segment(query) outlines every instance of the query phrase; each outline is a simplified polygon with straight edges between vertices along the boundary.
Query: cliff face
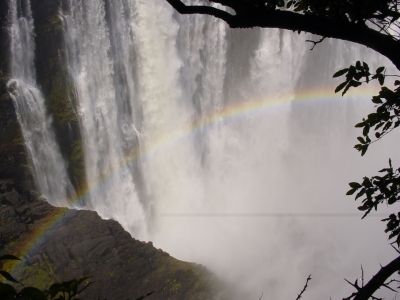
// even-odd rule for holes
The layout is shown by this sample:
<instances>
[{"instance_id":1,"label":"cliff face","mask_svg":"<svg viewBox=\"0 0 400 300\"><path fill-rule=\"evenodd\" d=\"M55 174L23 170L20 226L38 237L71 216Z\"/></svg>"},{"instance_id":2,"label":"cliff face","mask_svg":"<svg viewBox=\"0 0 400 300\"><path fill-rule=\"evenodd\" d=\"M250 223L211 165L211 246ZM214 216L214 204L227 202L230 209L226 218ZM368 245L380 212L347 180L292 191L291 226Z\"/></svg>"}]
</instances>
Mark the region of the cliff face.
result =
<instances>
[{"instance_id":1,"label":"cliff face","mask_svg":"<svg viewBox=\"0 0 400 300\"><path fill-rule=\"evenodd\" d=\"M9 253L22 257L23 261L15 267L5 266L16 277L26 284L44 288L54 282L89 276L94 283L85 293L82 299L135 299L150 292L155 292L147 299L217 299L216 279L201 266L176 260L166 253L153 247L151 243L143 243L132 238L117 222L110 220L102 220L95 212L52 207L35 192L28 158L12 100L7 91L7 83L9 79L9 37L7 21L8 1L0 1L0 254ZM44 94L64 158L68 163L70 176L77 190L85 187L85 178L79 124L74 107L74 95L65 65L66 54L63 46L62 25L58 16L59 0L31 0L36 30L36 65L38 85Z\"/></svg>"},{"instance_id":2,"label":"cliff face","mask_svg":"<svg viewBox=\"0 0 400 300\"><path fill-rule=\"evenodd\" d=\"M14 106L11 98L7 91L7 83L9 79L9 37L7 20L8 6L8 1L1 1L0 6L0 178L12 178L20 185L24 185L32 189L32 179L30 175L30 171L28 165L28 158L24 147L24 143L16 115Z\"/></svg>"},{"instance_id":3,"label":"cliff face","mask_svg":"<svg viewBox=\"0 0 400 300\"><path fill-rule=\"evenodd\" d=\"M85 187L84 159L81 144L81 136L79 130L79 123L74 106L74 95L71 81L66 68L66 56L63 43L62 29L62 23L59 16L60 0L31 0L35 24L35 63L37 79L37 83L46 99L48 112L52 117L54 129L63 155L68 167L68 171L72 182L77 190ZM0 178L10 178L19 184L22 184L29 188L33 188L33 181L30 174L28 158L25 148L21 130L19 126L12 99L7 91L7 83L10 78L10 63L9 6L9 0L0 2Z\"/></svg>"},{"instance_id":4,"label":"cliff face","mask_svg":"<svg viewBox=\"0 0 400 300\"><path fill-rule=\"evenodd\" d=\"M166 253L153 247L151 243L146 243L135 240L114 220L102 220L95 212L52 207L32 192L20 190L12 181L2 180L0 184L0 232L2 253L13 253L24 258L21 264L9 271L26 284L44 288L53 282L89 276L94 283L83 296L84 299L135 299L150 292L155 292L147 299L217 299L217 280L201 266L177 260Z\"/></svg>"},{"instance_id":5,"label":"cliff face","mask_svg":"<svg viewBox=\"0 0 400 300\"><path fill-rule=\"evenodd\" d=\"M37 82L46 100L48 112L53 117L53 124L58 143L68 167L68 172L72 182L77 190L83 189L86 182L84 168L84 157L81 144L81 136L79 126L79 122L75 108L75 98L72 81L68 73L66 65L67 60L63 34L63 25L59 13L62 4L62 0L31 0L31 5L34 22L35 32L35 56L36 60L35 64L37 75Z\"/></svg>"}]
</instances>

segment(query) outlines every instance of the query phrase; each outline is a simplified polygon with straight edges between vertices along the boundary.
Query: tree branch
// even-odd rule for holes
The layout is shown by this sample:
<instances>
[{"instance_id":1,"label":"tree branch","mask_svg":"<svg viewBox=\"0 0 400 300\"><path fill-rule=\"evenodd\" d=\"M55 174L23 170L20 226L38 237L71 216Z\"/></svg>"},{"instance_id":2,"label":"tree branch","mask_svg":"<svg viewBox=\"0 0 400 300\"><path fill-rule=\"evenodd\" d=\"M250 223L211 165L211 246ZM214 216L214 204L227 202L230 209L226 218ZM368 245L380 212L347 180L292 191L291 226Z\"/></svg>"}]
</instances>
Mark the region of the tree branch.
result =
<instances>
[{"instance_id":1,"label":"tree branch","mask_svg":"<svg viewBox=\"0 0 400 300\"><path fill-rule=\"evenodd\" d=\"M383 267L370 279L366 285L358 289L358 291L355 296L353 300L366 300L370 298L379 288L383 286L388 287L385 283L388 278L393 275L396 271L400 270L400 256L399 256L387 265Z\"/></svg>"},{"instance_id":2,"label":"tree branch","mask_svg":"<svg viewBox=\"0 0 400 300\"><path fill-rule=\"evenodd\" d=\"M299 294L298 295L296 299L296 300L300 300L304 293L308 287L308 284L311 279L311 275L309 275L306 280L306 282L303 288Z\"/></svg>"},{"instance_id":3,"label":"tree branch","mask_svg":"<svg viewBox=\"0 0 400 300\"><path fill-rule=\"evenodd\" d=\"M252 27L273 28L280 28L299 32L303 31L319 35L323 37L340 39L353 42L364 45L380 53L390 59L396 67L400 70L400 43L395 40L389 35L383 34L363 24L357 24L342 20L320 16L299 14L291 11L276 10L258 6L250 6L239 2L224 0L218 0L212 2L224 3L228 6L235 9L237 14L233 15L223 10L213 7L205 5L186 5L180 0L165 0L181 14L200 14L213 16L223 20L232 28L248 28Z\"/></svg>"},{"instance_id":4,"label":"tree branch","mask_svg":"<svg viewBox=\"0 0 400 300\"><path fill-rule=\"evenodd\" d=\"M233 21L234 16L224 11L210 6L202 5L186 5L180 0L166 0L175 10L181 14L198 14L214 16L215 17L223 20L230 25ZM222 1L215 1L221 4Z\"/></svg>"},{"instance_id":5,"label":"tree branch","mask_svg":"<svg viewBox=\"0 0 400 300\"><path fill-rule=\"evenodd\" d=\"M309 42L313 44L311 48L310 49L311 51L314 50L315 46L316 48L316 45L321 43L327 38L325 37L321 37L321 38L315 41L313 40L306 40L306 42Z\"/></svg>"}]
</instances>

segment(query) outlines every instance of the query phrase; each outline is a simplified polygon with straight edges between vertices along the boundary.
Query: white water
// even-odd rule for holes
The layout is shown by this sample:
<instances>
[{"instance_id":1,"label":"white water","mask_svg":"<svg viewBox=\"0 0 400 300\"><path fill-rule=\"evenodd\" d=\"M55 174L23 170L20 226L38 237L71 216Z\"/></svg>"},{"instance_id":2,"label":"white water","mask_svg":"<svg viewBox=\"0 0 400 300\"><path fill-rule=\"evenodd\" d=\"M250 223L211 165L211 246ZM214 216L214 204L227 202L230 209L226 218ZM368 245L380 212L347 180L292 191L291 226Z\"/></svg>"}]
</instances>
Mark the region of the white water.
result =
<instances>
[{"instance_id":1,"label":"white water","mask_svg":"<svg viewBox=\"0 0 400 300\"><path fill-rule=\"evenodd\" d=\"M52 203L58 205L65 205L68 198L74 194L72 186L68 178L65 165L58 146L56 142L52 128L52 121L47 112L44 99L40 91L36 85L36 80L34 62L34 53L35 49L34 38L34 29L30 1L20 2L16 0L10 0L10 7L9 16L10 22L11 52L11 78L8 84L8 88L15 105L18 119L21 127L26 146L31 162L34 178L38 187L40 192Z\"/></svg>"},{"instance_id":2,"label":"white water","mask_svg":"<svg viewBox=\"0 0 400 300\"><path fill-rule=\"evenodd\" d=\"M97 0L65 0L66 6L63 12L69 69L75 84L85 152L85 162L90 192L85 196L86 204L104 217L117 219L134 237L149 240L178 258L202 263L247 293L249 299L258 299L263 290L265 299L294 299L301 288L307 275L311 273L314 278L305 298L316 299L347 296L351 291L342 278L355 279L360 273L359 266L363 264L367 277L396 254L389 249L379 217L360 222L353 202L344 196L348 182L367 174L371 175L386 164L388 156L400 162L395 135L372 148L366 158L361 158L352 147L358 133L352 126L371 109L368 99L354 98L341 100L333 97L334 85L331 74L359 57L376 63L378 57L365 49L336 41L326 41L311 53L305 41L308 37L278 30L231 30L215 19L198 16L178 16L167 4L160 1L136 0L103 1ZM323 89L312 99L302 99L303 91Z\"/></svg>"},{"instance_id":3,"label":"white water","mask_svg":"<svg viewBox=\"0 0 400 300\"><path fill-rule=\"evenodd\" d=\"M76 92L79 103L78 111L80 117L85 156L86 173L88 179L89 191L85 199L89 206L96 210L105 217L117 218L124 227L142 237L146 229L146 224L144 211L140 203L131 165L135 162L130 161L129 156L137 152L133 147L139 148L140 136L131 110L135 110L130 101L134 94L133 82L131 73L135 67L126 61L119 63L123 68L120 75L126 76L128 87L122 83L116 86L114 80L119 81L118 74L114 73L113 62L110 57L111 48L110 33L106 23L104 1L96 1L70 0L64 14L69 68L72 76L75 81ZM113 24L119 26L125 25L125 30L116 32L113 37L116 41L120 38L125 47L130 47L130 32L129 23L123 24ZM129 60L129 52L122 47L116 50L122 50L118 60L124 60ZM123 9L118 5L111 5L112 13L121 14ZM116 88L124 88L127 95L121 99ZM124 22L125 16L118 15L117 18L110 17L117 22ZM129 4L126 8L126 19L130 17Z\"/></svg>"}]
</instances>

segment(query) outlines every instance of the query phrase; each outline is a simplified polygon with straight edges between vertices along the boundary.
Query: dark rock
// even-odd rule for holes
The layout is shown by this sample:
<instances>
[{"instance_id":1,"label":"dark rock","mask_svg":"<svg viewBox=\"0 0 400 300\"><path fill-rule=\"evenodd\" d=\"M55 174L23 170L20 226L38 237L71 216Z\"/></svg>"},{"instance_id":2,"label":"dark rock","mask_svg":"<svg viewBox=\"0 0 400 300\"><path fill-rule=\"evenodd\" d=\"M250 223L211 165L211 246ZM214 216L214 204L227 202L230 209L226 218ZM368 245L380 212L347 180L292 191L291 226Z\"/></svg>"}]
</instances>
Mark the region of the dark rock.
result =
<instances>
[{"instance_id":1,"label":"dark rock","mask_svg":"<svg viewBox=\"0 0 400 300\"><path fill-rule=\"evenodd\" d=\"M12 189L0 194L0 226L1 252L22 256L24 262L12 270L12 274L27 284L31 284L43 288L48 287L51 282L68 280L85 276L89 276L94 283L84 295L83 299L135 299L150 292L155 292L147 299L199 299L217 299L217 280L202 266L177 260L166 253L153 247L152 243L146 243L133 239L115 220L102 220L96 212L61 208L56 208L37 198L35 193L20 191L12 185ZM13 182L2 180L0 184L0 190L4 191Z\"/></svg>"},{"instance_id":2,"label":"dark rock","mask_svg":"<svg viewBox=\"0 0 400 300\"><path fill-rule=\"evenodd\" d=\"M21 130L18 121L13 102L7 90L7 84L10 78L10 44L8 11L9 1L0 1L0 179L10 178L22 188L29 189L33 188L33 181L29 167L29 159L24 144Z\"/></svg>"},{"instance_id":3,"label":"dark rock","mask_svg":"<svg viewBox=\"0 0 400 300\"><path fill-rule=\"evenodd\" d=\"M11 178L21 186L28 189L33 188L33 180L30 168L28 155L26 151L22 134L18 121L13 101L5 88L1 88L1 86L5 87L7 79L5 78L0 79L0 178Z\"/></svg>"},{"instance_id":4,"label":"dark rock","mask_svg":"<svg viewBox=\"0 0 400 300\"><path fill-rule=\"evenodd\" d=\"M94 283L86 292L83 299L135 299L150 292L154 292L148 299L178 299L193 300L217 299L217 280L204 268L198 265L176 260L166 253L153 247L152 243L144 243L134 239L114 220L102 220L95 212L52 207L35 192L28 157L12 100L7 91L10 55L7 17L8 9L8 1L1 0L0 5L0 254L8 253L20 256L24 259L19 265L11 270L12 274L26 284L44 288L57 281L63 281L89 275ZM31 0L35 23L37 81L45 97L49 111L53 118L55 131L64 157L68 164L70 176L77 190L85 187L84 159L78 118L76 113L73 86L65 64L66 56L62 34L62 23L58 13L62 0Z\"/></svg>"},{"instance_id":5,"label":"dark rock","mask_svg":"<svg viewBox=\"0 0 400 300\"><path fill-rule=\"evenodd\" d=\"M60 15L61 6L63 2L59 0L32 0L31 3L34 20L36 49L35 54L36 62L37 82L47 102L47 108L52 118L57 140L64 158L67 162L68 170L72 182L76 190L80 190L85 188L86 180L86 175L84 169L84 159L83 150L81 144L81 136L79 122L76 110L75 94L72 80L67 69L66 56L66 52L64 44L63 25Z\"/></svg>"}]
</instances>

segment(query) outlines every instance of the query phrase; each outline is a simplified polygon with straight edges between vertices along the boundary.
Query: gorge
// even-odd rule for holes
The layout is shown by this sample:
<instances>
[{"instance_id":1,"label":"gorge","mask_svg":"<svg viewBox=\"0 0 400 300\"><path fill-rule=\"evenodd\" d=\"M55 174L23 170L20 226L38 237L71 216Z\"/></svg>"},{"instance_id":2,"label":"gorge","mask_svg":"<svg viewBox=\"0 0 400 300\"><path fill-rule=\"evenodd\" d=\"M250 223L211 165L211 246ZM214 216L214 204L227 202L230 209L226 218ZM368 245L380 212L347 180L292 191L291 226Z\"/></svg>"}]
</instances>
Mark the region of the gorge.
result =
<instances>
[{"instance_id":1,"label":"gorge","mask_svg":"<svg viewBox=\"0 0 400 300\"><path fill-rule=\"evenodd\" d=\"M18 203L40 198L55 206L72 208L72 218L66 210L52 208L42 201L35 215L42 218L42 211L51 211L51 218L37 235L24 237L32 249L47 232L56 232L46 243L37 247L49 255L67 238L78 243L86 237L80 233L68 234L61 228L71 220L84 223L82 231L90 235L90 226L100 220L95 214L84 210L93 210L103 218L117 221L129 235L111 220L92 227L114 240L114 236L149 241L177 258L202 264L228 282L233 283L251 299L257 299L263 291L267 299L293 299L307 274L312 273L315 280L308 299L344 296L349 289L343 288L343 277L355 278L361 263L373 273L378 264L391 257L378 216L362 223L352 204L344 195L348 181L374 171L386 163L388 155L397 161L400 156L395 150L396 134L383 144L375 147L366 159L361 159L352 148L357 131L352 127L371 107L368 100L373 88L361 89L345 100L335 96L332 75L336 70L360 58L374 65L388 63L368 49L337 41L327 41L310 51L306 36L280 30L230 29L218 20L200 16L180 16L162 1L117 0L6 0L0 4L1 30L0 34L1 176L7 193L29 190L25 196L6 196ZM193 299L205 299L204 290L216 288L201 267L193 265L194 275L182 275L169 291L171 299L190 299L186 291L194 291ZM166 269L191 272L148 244L139 244L168 265ZM129 259L129 248L114 262L109 242L102 254L113 264L122 265ZM2 223L2 228L15 249L19 236ZM80 277L78 251L69 257L75 270L71 274ZM44 253L27 249L34 261ZM167 271L155 285L160 289L162 279L171 277ZM170 291L183 285L179 298ZM96 262L85 272L95 272L100 263ZM119 297L128 284L124 281L118 289ZM135 287L139 294L147 292L144 287ZM13 213L7 210L8 222L12 222ZM113 268L108 267L101 271L103 276ZM56 236L59 241L46 248ZM81 257L91 260L89 252ZM63 257L69 251L59 250ZM124 268L118 278L128 271Z\"/></svg>"}]
</instances>

